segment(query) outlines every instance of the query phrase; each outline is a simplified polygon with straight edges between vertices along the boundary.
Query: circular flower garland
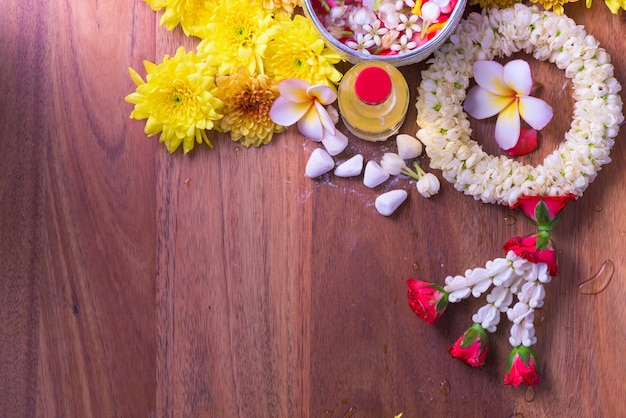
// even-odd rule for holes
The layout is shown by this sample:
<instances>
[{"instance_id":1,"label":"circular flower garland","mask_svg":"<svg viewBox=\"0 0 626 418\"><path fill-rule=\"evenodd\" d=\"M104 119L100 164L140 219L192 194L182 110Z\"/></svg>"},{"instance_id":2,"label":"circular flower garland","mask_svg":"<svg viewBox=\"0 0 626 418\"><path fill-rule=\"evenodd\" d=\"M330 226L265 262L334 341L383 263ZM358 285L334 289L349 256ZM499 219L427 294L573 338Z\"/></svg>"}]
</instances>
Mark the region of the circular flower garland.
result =
<instances>
[{"instance_id":1,"label":"circular flower garland","mask_svg":"<svg viewBox=\"0 0 626 418\"><path fill-rule=\"evenodd\" d=\"M610 57L594 38L568 17L516 3L513 8L485 10L480 14L472 13L462 22L446 44L435 53L428 69L423 72L417 102L419 131L417 135L426 148L431 167L442 170L443 175L456 189L487 203L497 203L521 209L538 229L538 233L524 237L513 237L504 245L505 257L488 261L484 267L469 269L462 275L445 277L445 287L413 278L407 281L409 304L416 314L432 325L441 316L449 303L457 302L470 296L479 297L493 287L486 297L486 303L472 317L473 324L448 350L451 355L473 367L483 367L488 350L488 332L495 332L503 312L512 323L509 341L512 346L503 383L517 386L524 383L532 387L540 382L540 373L535 355L530 347L536 343L533 321L535 309L542 306L545 295L544 286L559 273L555 248L549 233L558 221L560 212L569 201L581 196L603 165L611 161L609 155L623 117L619 83L614 77ZM462 106L475 61L511 55L520 51L532 54L534 58L555 63L573 83L575 104L573 121L563 143L537 167L525 165L504 156L487 155L478 143L471 138L470 124Z\"/></svg>"},{"instance_id":2,"label":"circular flower garland","mask_svg":"<svg viewBox=\"0 0 626 418\"><path fill-rule=\"evenodd\" d=\"M443 177L454 185L456 189L484 202L514 205L521 196L560 196L570 194L581 196L603 165L611 161L609 155L623 118L619 83L614 77L609 54L599 46L595 38L566 16L519 4L511 8L472 14L462 22L446 44L436 51L428 69L423 72L416 106L418 111L417 122L421 128L416 135L425 145L431 167L442 171ZM575 101L573 121L563 143L538 166L524 165L505 156L489 156L477 142L471 139L470 123L462 105L472 73L473 61L507 56L520 51L531 53L535 59L550 61L565 71L565 76L572 80Z\"/></svg>"}]
</instances>

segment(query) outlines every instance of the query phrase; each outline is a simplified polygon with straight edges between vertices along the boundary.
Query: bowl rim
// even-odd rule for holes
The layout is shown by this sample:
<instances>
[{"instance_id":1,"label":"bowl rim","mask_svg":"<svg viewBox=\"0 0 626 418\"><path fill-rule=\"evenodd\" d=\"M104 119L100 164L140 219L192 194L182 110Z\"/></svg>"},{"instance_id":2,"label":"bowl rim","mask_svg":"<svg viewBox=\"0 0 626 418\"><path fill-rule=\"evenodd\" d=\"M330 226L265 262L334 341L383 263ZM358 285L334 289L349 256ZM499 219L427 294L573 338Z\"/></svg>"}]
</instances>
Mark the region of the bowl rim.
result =
<instances>
[{"instance_id":1,"label":"bowl rim","mask_svg":"<svg viewBox=\"0 0 626 418\"><path fill-rule=\"evenodd\" d=\"M392 55L366 55L348 47L333 36L330 33L319 18L312 5L312 0L303 0L302 6L305 13L306 17L312 20L316 28L322 33L325 44L330 45L343 53L348 61L355 63L370 60L375 60L385 62L396 65L404 65L421 61L426 58L440 46L444 42L445 42L456 28L464 13L467 5L468 0L458 0L448 20L448 24L428 42L412 51L407 53ZM354 61L347 58L352 57Z\"/></svg>"}]
</instances>

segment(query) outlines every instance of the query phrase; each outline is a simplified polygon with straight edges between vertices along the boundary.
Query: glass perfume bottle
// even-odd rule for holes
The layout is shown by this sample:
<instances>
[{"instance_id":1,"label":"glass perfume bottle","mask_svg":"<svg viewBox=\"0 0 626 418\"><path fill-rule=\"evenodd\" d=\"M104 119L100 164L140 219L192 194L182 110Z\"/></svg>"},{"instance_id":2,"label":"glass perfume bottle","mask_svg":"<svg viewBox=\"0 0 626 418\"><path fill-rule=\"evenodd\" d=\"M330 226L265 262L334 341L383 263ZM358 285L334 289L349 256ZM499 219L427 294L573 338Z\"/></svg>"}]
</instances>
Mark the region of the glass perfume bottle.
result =
<instances>
[{"instance_id":1,"label":"glass perfume bottle","mask_svg":"<svg viewBox=\"0 0 626 418\"><path fill-rule=\"evenodd\" d=\"M338 89L338 103L341 116L345 126L356 136L367 141L384 141L398 131L404 121L407 112L409 100L409 91L407 83L400 71L390 64L384 62L372 60L357 64L347 71L343 77Z\"/></svg>"}]
</instances>

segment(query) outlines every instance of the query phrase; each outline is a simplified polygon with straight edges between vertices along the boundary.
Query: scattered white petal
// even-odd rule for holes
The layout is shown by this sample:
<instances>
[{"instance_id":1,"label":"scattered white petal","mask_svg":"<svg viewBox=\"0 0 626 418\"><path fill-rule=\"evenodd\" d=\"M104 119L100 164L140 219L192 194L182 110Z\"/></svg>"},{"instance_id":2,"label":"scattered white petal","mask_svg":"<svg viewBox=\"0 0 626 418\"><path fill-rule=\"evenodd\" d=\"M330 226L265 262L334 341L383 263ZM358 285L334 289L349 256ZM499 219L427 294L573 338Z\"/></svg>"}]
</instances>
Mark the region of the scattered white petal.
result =
<instances>
[{"instance_id":1,"label":"scattered white petal","mask_svg":"<svg viewBox=\"0 0 626 418\"><path fill-rule=\"evenodd\" d=\"M334 174L339 177L351 177L359 175L363 169L363 157L361 154L357 154L349 159L342 163L335 169Z\"/></svg>"},{"instance_id":2,"label":"scattered white petal","mask_svg":"<svg viewBox=\"0 0 626 418\"><path fill-rule=\"evenodd\" d=\"M407 199L408 193L404 190L397 189L399 190L393 190L382 194L376 198L375 203L376 208L379 213L385 216L389 216L394 213L397 208Z\"/></svg>"},{"instance_id":3,"label":"scattered white petal","mask_svg":"<svg viewBox=\"0 0 626 418\"><path fill-rule=\"evenodd\" d=\"M364 185L370 188L374 188L389 179L390 174L386 171L375 161L371 160L366 164L364 173L364 177L363 181Z\"/></svg>"},{"instance_id":4,"label":"scattered white petal","mask_svg":"<svg viewBox=\"0 0 626 418\"><path fill-rule=\"evenodd\" d=\"M419 140L412 136L407 134L400 134L396 136L396 142L398 151L398 155L404 160L408 160L413 159L422 154L423 148L422 144Z\"/></svg>"},{"instance_id":5,"label":"scattered white petal","mask_svg":"<svg viewBox=\"0 0 626 418\"><path fill-rule=\"evenodd\" d=\"M348 137L338 130L336 129L334 134L329 131L325 131L324 136L321 141L325 148L328 153L332 156L337 155L344 151L348 144Z\"/></svg>"},{"instance_id":6,"label":"scattered white petal","mask_svg":"<svg viewBox=\"0 0 626 418\"><path fill-rule=\"evenodd\" d=\"M306 176L310 178L315 178L320 176L328 172L334 168L335 164L333 159L328 152L321 148L316 148L312 153L307 163L305 171Z\"/></svg>"}]
</instances>

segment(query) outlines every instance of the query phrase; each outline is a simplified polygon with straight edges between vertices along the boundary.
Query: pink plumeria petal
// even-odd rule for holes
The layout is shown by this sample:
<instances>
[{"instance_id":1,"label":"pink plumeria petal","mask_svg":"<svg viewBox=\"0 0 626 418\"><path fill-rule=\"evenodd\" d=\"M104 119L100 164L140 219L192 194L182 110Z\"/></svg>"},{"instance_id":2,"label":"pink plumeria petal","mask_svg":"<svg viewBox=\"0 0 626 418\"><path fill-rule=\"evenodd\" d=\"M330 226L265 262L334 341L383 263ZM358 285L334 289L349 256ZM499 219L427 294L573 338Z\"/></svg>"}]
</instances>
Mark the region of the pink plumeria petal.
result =
<instances>
[{"instance_id":1,"label":"pink plumeria petal","mask_svg":"<svg viewBox=\"0 0 626 418\"><path fill-rule=\"evenodd\" d=\"M473 68L474 78L477 84L491 93L502 96L511 96L515 93L503 83L503 66L496 61L478 60L473 63Z\"/></svg>"},{"instance_id":2,"label":"pink plumeria petal","mask_svg":"<svg viewBox=\"0 0 626 418\"><path fill-rule=\"evenodd\" d=\"M520 136L520 120L517 103L513 102L503 110L499 115L496 122L495 132L494 136L496 141L501 148L505 150L509 150L515 146Z\"/></svg>"},{"instance_id":3,"label":"pink plumeria petal","mask_svg":"<svg viewBox=\"0 0 626 418\"><path fill-rule=\"evenodd\" d=\"M331 88L327 85L323 84L320 84L309 87L306 91L308 97L317 99L320 103L324 105L328 105L334 102L337 98L337 93Z\"/></svg>"},{"instance_id":4,"label":"pink plumeria petal","mask_svg":"<svg viewBox=\"0 0 626 418\"><path fill-rule=\"evenodd\" d=\"M519 59L517 60L513 60L504 65L502 75L504 84L509 88L515 91L517 95L526 96L530 95L533 85L530 67L527 61Z\"/></svg>"},{"instance_id":5,"label":"pink plumeria petal","mask_svg":"<svg viewBox=\"0 0 626 418\"><path fill-rule=\"evenodd\" d=\"M514 101L514 97L510 96L506 96L496 95L479 86L475 86L468 91L464 104L465 111L471 116L476 119L483 119L491 117L497 114L507 107L510 103Z\"/></svg>"},{"instance_id":6,"label":"pink plumeria petal","mask_svg":"<svg viewBox=\"0 0 626 418\"><path fill-rule=\"evenodd\" d=\"M519 113L523 120L536 130L542 130L549 122L553 116L553 110L551 106L544 101L538 98L529 96L519 97Z\"/></svg>"},{"instance_id":7,"label":"pink plumeria petal","mask_svg":"<svg viewBox=\"0 0 626 418\"><path fill-rule=\"evenodd\" d=\"M270 117L273 122L283 126L288 126L292 125L301 119L313 105L312 101L300 102L294 102L288 101L283 97L278 97L274 102L270 110Z\"/></svg>"},{"instance_id":8,"label":"pink plumeria petal","mask_svg":"<svg viewBox=\"0 0 626 418\"><path fill-rule=\"evenodd\" d=\"M297 127L299 132L306 137L316 141L322 141L324 134L324 130L322 122L320 117L315 106L311 106L311 107L306 113L303 118L298 121Z\"/></svg>"},{"instance_id":9,"label":"pink plumeria petal","mask_svg":"<svg viewBox=\"0 0 626 418\"><path fill-rule=\"evenodd\" d=\"M288 101L296 103L308 102L312 100L307 94L307 89L311 87L309 83L303 80L294 78L285 79L279 82L278 86L279 94L283 97Z\"/></svg>"},{"instance_id":10,"label":"pink plumeria petal","mask_svg":"<svg viewBox=\"0 0 626 418\"><path fill-rule=\"evenodd\" d=\"M331 115L323 105L317 101L315 101L315 107L323 127L327 131L334 135L336 131L335 124Z\"/></svg>"}]
</instances>

